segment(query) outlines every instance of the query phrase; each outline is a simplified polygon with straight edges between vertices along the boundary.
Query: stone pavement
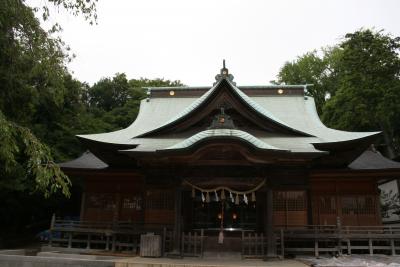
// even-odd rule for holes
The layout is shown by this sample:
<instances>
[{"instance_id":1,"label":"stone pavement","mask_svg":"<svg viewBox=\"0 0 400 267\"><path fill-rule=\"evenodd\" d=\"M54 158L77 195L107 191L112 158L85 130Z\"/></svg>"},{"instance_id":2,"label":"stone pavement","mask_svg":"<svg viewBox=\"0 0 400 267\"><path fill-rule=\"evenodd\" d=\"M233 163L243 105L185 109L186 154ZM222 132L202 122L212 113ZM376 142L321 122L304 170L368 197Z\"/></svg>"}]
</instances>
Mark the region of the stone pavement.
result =
<instances>
[{"instance_id":1,"label":"stone pavement","mask_svg":"<svg viewBox=\"0 0 400 267\"><path fill-rule=\"evenodd\" d=\"M400 256L392 256L376 254L372 255L360 255L354 254L352 255L343 255L338 257L326 256L322 256L318 258L313 257L309 256L298 256L297 258L301 261L313 266L320 267L334 267L338 266L343 267L356 267L360 266L364 267L400 267Z\"/></svg>"},{"instance_id":2,"label":"stone pavement","mask_svg":"<svg viewBox=\"0 0 400 267\"><path fill-rule=\"evenodd\" d=\"M122 259L115 261L115 267L229 267L227 266L238 267L242 266L245 267L307 267L309 266L299 261L293 260L275 260L265 261L252 259L240 260L219 259L195 258L174 259L160 258L147 258L136 257L132 258Z\"/></svg>"}]
</instances>

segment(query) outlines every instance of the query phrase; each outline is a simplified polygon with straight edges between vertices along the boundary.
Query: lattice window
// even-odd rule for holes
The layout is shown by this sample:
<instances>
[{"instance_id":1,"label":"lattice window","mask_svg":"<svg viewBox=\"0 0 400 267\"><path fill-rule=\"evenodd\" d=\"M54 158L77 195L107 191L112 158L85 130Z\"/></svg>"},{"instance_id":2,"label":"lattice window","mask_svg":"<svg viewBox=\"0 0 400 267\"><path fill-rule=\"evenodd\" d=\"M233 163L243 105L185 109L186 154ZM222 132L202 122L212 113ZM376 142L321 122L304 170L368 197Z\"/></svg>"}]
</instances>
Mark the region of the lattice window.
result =
<instances>
[{"instance_id":1,"label":"lattice window","mask_svg":"<svg viewBox=\"0 0 400 267\"><path fill-rule=\"evenodd\" d=\"M357 197L347 196L343 197L341 197L341 200L342 214L348 215L357 214Z\"/></svg>"},{"instance_id":2,"label":"lattice window","mask_svg":"<svg viewBox=\"0 0 400 267\"><path fill-rule=\"evenodd\" d=\"M302 211L307 209L306 206L306 195L304 191L288 191L286 192L287 206L287 210L290 211Z\"/></svg>"},{"instance_id":3,"label":"lattice window","mask_svg":"<svg viewBox=\"0 0 400 267\"><path fill-rule=\"evenodd\" d=\"M140 196L124 196L122 199L122 208L125 209L129 209L136 210L138 211L142 209L142 197Z\"/></svg>"},{"instance_id":4,"label":"lattice window","mask_svg":"<svg viewBox=\"0 0 400 267\"><path fill-rule=\"evenodd\" d=\"M276 211L285 211L286 209L286 192L280 191L274 191L273 194L273 210Z\"/></svg>"},{"instance_id":5,"label":"lattice window","mask_svg":"<svg viewBox=\"0 0 400 267\"><path fill-rule=\"evenodd\" d=\"M365 215L369 214L372 215L376 213L375 204L375 198L372 196L360 196L362 197L358 197L358 213L361 214Z\"/></svg>"},{"instance_id":6,"label":"lattice window","mask_svg":"<svg viewBox=\"0 0 400 267\"><path fill-rule=\"evenodd\" d=\"M162 190L158 190L156 191L147 191L146 194L146 207L147 209L151 209L160 210L158 209L165 210L173 210L174 208L174 201L175 197L173 191Z\"/></svg>"},{"instance_id":7,"label":"lattice window","mask_svg":"<svg viewBox=\"0 0 400 267\"><path fill-rule=\"evenodd\" d=\"M273 207L274 211L302 211L307 210L306 193L305 191L274 191L273 200Z\"/></svg>"},{"instance_id":8,"label":"lattice window","mask_svg":"<svg viewBox=\"0 0 400 267\"><path fill-rule=\"evenodd\" d=\"M336 200L335 196L320 196L319 199L319 203L320 213L323 214L337 214Z\"/></svg>"},{"instance_id":9,"label":"lattice window","mask_svg":"<svg viewBox=\"0 0 400 267\"><path fill-rule=\"evenodd\" d=\"M116 204L115 199L113 194L109 193L89 193L87 197L87 207L90 208L101 209L108 210L112 210L116 208Z\"/></svg>"}]
</instances>

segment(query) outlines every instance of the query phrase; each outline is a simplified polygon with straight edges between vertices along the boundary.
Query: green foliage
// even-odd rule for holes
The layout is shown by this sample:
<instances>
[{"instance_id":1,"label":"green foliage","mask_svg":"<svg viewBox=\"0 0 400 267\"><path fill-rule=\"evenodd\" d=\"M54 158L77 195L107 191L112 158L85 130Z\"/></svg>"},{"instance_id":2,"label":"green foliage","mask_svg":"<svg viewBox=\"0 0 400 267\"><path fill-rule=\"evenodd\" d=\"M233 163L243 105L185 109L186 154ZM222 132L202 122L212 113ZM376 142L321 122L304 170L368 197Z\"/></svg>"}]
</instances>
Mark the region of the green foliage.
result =
<instances>
[{"instance_id":1,"label":"green foliage","mask_svg":"<svg viewBox=\"0 0 400 267\"><path fill-rule=\"evenodd\" d=\"M395 38L382 32L376 32L369 30L361 30L354 33L348 34L339 46L342 51L337 70L340 76L336 95L326 104L323 110L323 120L329 125L336 128L348 130L381 130L388 150L387 154L393 158L395 146L394 143L400 134L399 122L400 116L400 59L399 55L400 47L400 37Z\"/></svg>"},{"instance_id":2,"label":"green foliage","mask_svg":"<svg viewBox=\"0 0 400 267\"><path fill-rule=\"evenodd\" d=\"M34 12L41 12L43 19L47 20L50 14L47 4L63 8L75 15L83 15L90 23L96 19L95 0L50 0L41 2L43 7L29 7L24 0L1 0L0 5L0 200L2 204L0 210L0 230L0 247L2 237L16 235L23 232L24 224L39 219L41 215L52 211L44 209L52 203L50 196L70 197L71 182L55 163L53 158L59 159L76 153L81 150L76 140L72 140L74 131L74 120L79 117L79 113L85 111L84 97L87 86L71 78L67 72L66 65L72 58L69 49L56 34L61 29L57 23L48 30L43 29ZM66 153L60 151L67 147ZM3 240L8 241L11 237Z\"/></svg>"},{"instance_id":3,"label":"green foliage","mask_svg":"<svg viewBox=\"0 0 400 267\"><path fill-rule=\"evenodd\" d=\"M121 107L126 103L129 97L129 86L128 81L125 74L116 74L113 79L105 78L102 79L91 87L89 91L90 97L90 105L101 109L105 111L110 111L116 108Z\"/></svg>"},{"instance_id":4,"label":"green foliage","mask_svg":"<svg viewBox=\"0 0 400 267\"><path fill-rule=\"evenodd\" d=\"M32 113L35 112L37 105L44 104L51 102L58 106L62 100L62 92L56 89L62 80L62 76L65 70L64 61L67 57L62 50L60 40L51 38L40 26L39 22L35 17L31 8L26 6L23 2L16 0L5 0L0 2L0 83L2 86L0 93L0 108L7 117L12 120L24 124L28 123Z\"/></svg>"},{"instance_id":5,"label":"green foliage","mask_svg":"<svg viewBox=\"0 0 400 267\"><path fill-rule=\"evenodd\" d=\"M290 62L286 62L280 70L277 83L280 84L284 83L287 84L312 84L312 86L308 86L307 91L308 95L313 97L315 101L318 113L321 114L325 101L327 95L331 96L335 94L336 86L336 82L338 79L336 69L337 65L337 61L340 56L341 51L336 48L328 48L323 50L322 50L320 54L315 50L299 57L294 61Z\"/></svg>"},{"instance_id":6,"label":"green foliage","mask_svg":"<svg viewBox=\"0 0 400 267\"><path fill-rule=\"evenodd\" d=\"M68 197L70 182L53 161L51 151L47 145L43 144L40 140L45 140L48 145L56 144L60 137L68 134L63 125L82 109L80 99L74 99L80 86L79 82L73 81L67 73L65 65L71 58L65 45L60 38L53 35L61 28L56 24L48 32L42 28L34 12L40 9L27 6L24 0L5 0L0 2L0 105L1 141L0 159L3 164L1 169L0 190L35 191L41 191L47 197L51 194L59 191ZM82 0L48 0L50 4L62 7L76 15L82 14L88 21L96 18L94 1ZM49 18L49 10L45 4L41 9L45 20ZM58 151L52 147L53 152Z\"/></svg>"},{"instance_id":7,"label":"green foliage","mask_svg":"<svg viewBox=\"0 0 400 267\"><path fill-rule=\"evenodd\" d=\"M0 192L4 192L4 190L30 191L34 188L33 190L43 192L46 198L52 194L61 191L65 196L69 196L69 191L70 181L66 175L62 173L58 165L54 163L50 154L50 149L39 141L31 132L28 128L23 127L11 122L7 121L2 113L0 113L0 126L2 130L0 133L0 164L0 174L2 178L0 181Z\"/></svg>"},{"instance_id":8,"label":"green foliage","mask_svg":"<svg viewBox=\"0 0 400 267\"><path fill-rule=\"evenodd\" d=\"M311 83L315 85L308 92L315 99L318 112L325 124L333 128L351 131L383 131L383 139L387 150L386 154L393 158L395 150L399 151L400 127L400 60L399 56L400 38L385 33L362 29L353 33L346 34L345 38L337 45L323 50L319 53L315 51L305 54L294 61L285 63L278 75L278 83L299 84ZM325 96L330 95L329 101Z\"/></svg>"},{"instance_id":9,"label":"green foliage","mask_svg":"<svg viewBox=\"0 0 400 267\"><path fill-rule=\"evenodd\" d=\"M49 0L47 1L57 7L62 7L66 10L70 12L75 16L81 15L91 24L95 23L97 20L96 3L99 1L95 0ZM49 18L50 14L49 8L45 4L42 8L42 16L45 21ZM37 11L41 8L36 8Z\"/></svg>"}]
</instances>

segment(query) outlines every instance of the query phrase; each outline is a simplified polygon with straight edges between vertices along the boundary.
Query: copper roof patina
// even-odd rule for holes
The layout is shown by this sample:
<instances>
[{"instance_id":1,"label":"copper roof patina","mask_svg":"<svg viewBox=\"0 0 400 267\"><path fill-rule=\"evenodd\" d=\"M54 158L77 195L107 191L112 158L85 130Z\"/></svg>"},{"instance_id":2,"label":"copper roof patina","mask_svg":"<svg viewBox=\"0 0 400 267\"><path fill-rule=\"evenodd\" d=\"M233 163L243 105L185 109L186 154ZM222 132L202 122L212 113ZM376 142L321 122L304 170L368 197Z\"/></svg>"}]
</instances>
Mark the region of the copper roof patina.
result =
<instances>
[{"instance_id":1,"label":"copper roof patina","mask_svg":"<svg viewBox=\"0 0 400 267\"><path fill-rule=\"evenodd\" d=\"M225 67L216 77L216 83L211 87L171 87L149 88L150 91L164 91L175 90L179 91L204 90L203 94L198 97L191 95L179 96L180 93L160 96L149 94L149 98L141 101L139 113L135 121L127 128L113 132L87 135L77 135L85 143L93 142L93 146L107 145L109 154L109 147L113 145L135 145L135 148L127 149L114 149L125 154L129 151L142 152L154 152L166 150L176 150L188 148L201 140L212 138L230 138L234 137L259 149L321 154L321 149L315 146L325 144L329 145L348 146L349 142L359 142L363 140L369 141L380 133L378 132L349 132L332 129L325 126L320 120L315 107L314 98L303 95L307 85L277 85L255 86L237 86L233 81L233 77ZM221 129L215 130L201 129L196 132L185 132L163 135L159 134L162 130L177 124L185 120L189 120L195 114L199 114L220 90L227 90L250 111L266 121L286 130L286 132L281 134L253 129ZM292 89L301 90L302 93L290 94L285 94L285 89ZM261 92L254 95L249 95L244 92L251 89L255 89ZM271 90L279 90L283 90L275 94L271 94ZM101 149L97 149L96 153L101 153Z\"/></svg>"}]
</instances>

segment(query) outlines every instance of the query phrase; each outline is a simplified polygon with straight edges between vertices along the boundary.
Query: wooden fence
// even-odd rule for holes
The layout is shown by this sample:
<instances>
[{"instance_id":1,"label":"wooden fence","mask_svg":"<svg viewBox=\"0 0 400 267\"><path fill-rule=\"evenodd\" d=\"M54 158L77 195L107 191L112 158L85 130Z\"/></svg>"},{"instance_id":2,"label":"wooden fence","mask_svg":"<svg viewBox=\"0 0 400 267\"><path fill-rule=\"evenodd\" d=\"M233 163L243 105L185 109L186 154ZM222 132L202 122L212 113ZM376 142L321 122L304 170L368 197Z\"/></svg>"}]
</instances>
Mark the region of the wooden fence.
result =
<instances>
[{"instance_id":1,"label":"wooden fence","mask_svg":"<svg viewBox=\"0 0 400 267\"><path fill-rule=\"evenodd\" d=\"M181 251L182 255L182 256L201 257L203 256L204 236L204 230L202 229L199 231L190 232L186 233L182 233Z\"/></svg>"},{"instance_id":2,"label":"wooden fence","mask_svg":"<svg viewBox=\"0 0 400 267\"><path fill-rule=\"evenodd\" d=\"M339 225L312 225L275 227L276 252L280 255L313 253L316 257L323 253L339 254L367 253L371 255L375 253L382 253L394 255L400 254L400 227L380 226L347 226L343 227ZM172 227L164 224L144 224L128 222L96 222L57 220L53 217L50 229L49 246L61 246L71 248L89 248L116 251L129 251L136 253L140 245L140 235L151 232L162 236L162 247L163 255L171 251L173 247L173 234ZM265 234L248 231L241 233L242 257L263 257L266 253L267 243ZM205 232L201 230L186 233L182 233L181 248L181 256L203 256Z\"/></svg>"},{"instance_id":3,"label":"wooden fence","mask_svg":"<svg viewBox=\"0 0 400 267\"><path fill-rule=\"evenodd\" d=\"M245 232L243 230L242 235L242 257L248 257L255 258L262 257L265 255L266 247L266 240L263 233Z\"/></svg>"},{"instance_id":4,"label":"wooden fence","mask_svg":"<svg viewBox=\"0 0 400 267\"><path fill-rule=\"evenodd\" d=\"M147 224L127 222L93 222L85 221L57 220L53 216L50 228L49 241L49 246L59 246L71 248L77 248L96 249L116 251L130 251L136 253L140 245L140 235L151 232L162 236L162 242L163 252L169 252L172 248L172 232L171 227L161 224Z\"/></svg>"},{"instance_id":5,"label":"wooden fence","mask_svg":"<svg viewBox=\"0 0 400 267\"><path fill-rule=\"evenodd\" d=\"M303 225L305 226L288 227L280 229L275 232L277 240L279 240L280 245L277 249L281 255L289 254L312 253L317 257L322 252L326 252L334 254L352 254L353 252L362 253L367 253L372 255L376 252L396 255L400 248L400 227L380 226L348 226L342 227L334 225Z\"/></svg>"}]
</instances>

